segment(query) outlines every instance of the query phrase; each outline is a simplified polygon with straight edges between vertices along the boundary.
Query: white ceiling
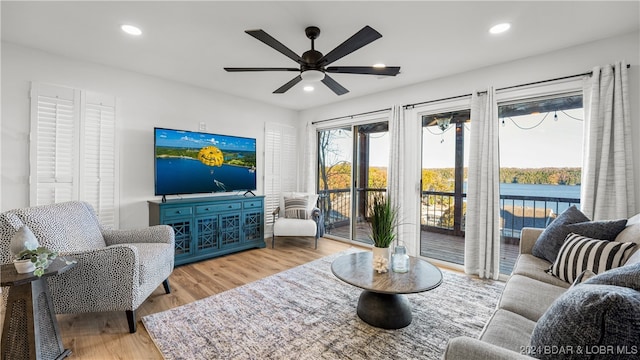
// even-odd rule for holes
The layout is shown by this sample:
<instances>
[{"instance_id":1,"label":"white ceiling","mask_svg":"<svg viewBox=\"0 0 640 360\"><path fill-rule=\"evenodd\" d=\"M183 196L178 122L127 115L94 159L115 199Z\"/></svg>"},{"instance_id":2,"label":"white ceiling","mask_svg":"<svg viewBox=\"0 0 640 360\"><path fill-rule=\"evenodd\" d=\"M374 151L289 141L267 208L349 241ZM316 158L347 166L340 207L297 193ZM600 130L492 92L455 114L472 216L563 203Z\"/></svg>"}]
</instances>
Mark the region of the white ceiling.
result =
<instances>
[{"instance_id":1,"label":"white ceiling","mask_svg":"<svg viewBox=\"0 0 640 360\"><path fill-rule=\"evenodd\" d=\"M67 2L46 2L1 1L2 40L36 48L74 58L147 74L216 90L292 109L305 109L395 88L617 35L640 30L640 9L638 1L497 1L493 2L477 1L353 1L223 2L219 1ZM305 93L300 83L284 94L271 93L297 75L291 72L228 73L222 67L297 67L294 62L245 33L249 29L263 29L299 55L310 48L310 41L305 37L304 28L311 25L318 26L322 31L315 48L325 54L366 25L378 30L383 37L332 64L348 66L369 66L379 62L403 67L397 77L380 77L368 75L333 74L333 78L351 92L338 97L321 83L313 93ZM510 31L497 37L487 33L490 26L505 21L513 23ZM124 23L136 24L144 34L137 38L124 34L119 28Z\"/></svg>"}]
</instances>

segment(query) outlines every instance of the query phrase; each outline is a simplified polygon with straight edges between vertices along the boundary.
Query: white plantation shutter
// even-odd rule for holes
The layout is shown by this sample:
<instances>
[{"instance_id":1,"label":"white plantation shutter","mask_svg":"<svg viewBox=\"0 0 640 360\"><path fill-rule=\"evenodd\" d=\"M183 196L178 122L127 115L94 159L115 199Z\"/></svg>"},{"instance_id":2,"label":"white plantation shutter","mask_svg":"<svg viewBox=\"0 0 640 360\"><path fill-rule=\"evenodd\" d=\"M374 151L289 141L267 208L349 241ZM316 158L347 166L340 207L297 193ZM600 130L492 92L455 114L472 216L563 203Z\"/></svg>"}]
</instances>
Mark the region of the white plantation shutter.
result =
<instances>
[{"instance_id":1,"label":"white plantation shutter","mask_svg":"<svg viewBox=\"0 0 640 360\"><path fill-rule=\"evenodd\" d=\"M32 117L30 139L30 164L31 168L30 205L33 206L73 200L77 198L77 172L78 168L77 147L80 91L61 87L38 84L32 88L31 99L31 113Z\"/></svg>"},{"instance_id":2,"label":"white plantation shutter","mask_svg":"<svg viewBox=\"0 0 640 360\"><path fill-rule=\"evenodd\" d=\"M297 151L296 153L297 143L296 130L294 127L272 123L265 123L265 204L266 224L270 226L273 222L272 212L279 206L280 195L284 192L296 191L296 187L297 181L296 177Z\"/></svg>"},{"instance_id":3,"label":"white plantation shutter","mask_svg":"<svg viewBox=\"0 0 640 360\"><path fill-rule=\"evenodd\" d=\"M116 105L114 97L53 85L33 83L31 94L31 123L30 146L31 157L30 194L30 205L35 206L77 200L87 201L94 207L103 226L117 228L118 222L117 152L116 141Z\"/></svg>"},{"instance_id":4,"label":"white plantation shutter","mask_svg":"<svg viewBox=\"0 0 640 360\"><path fill-rule=\"evenodd\" d=\"M116 141L116 115L115 98L94 93L86 92L83 104L83 113L81 129L81 161L80 166L81 180L80 199L91 203L98 214L103 225L110 227L116 227L118 217L116 203L117 188L116 175L117 164Z\"/></svg>"}]
</instances>

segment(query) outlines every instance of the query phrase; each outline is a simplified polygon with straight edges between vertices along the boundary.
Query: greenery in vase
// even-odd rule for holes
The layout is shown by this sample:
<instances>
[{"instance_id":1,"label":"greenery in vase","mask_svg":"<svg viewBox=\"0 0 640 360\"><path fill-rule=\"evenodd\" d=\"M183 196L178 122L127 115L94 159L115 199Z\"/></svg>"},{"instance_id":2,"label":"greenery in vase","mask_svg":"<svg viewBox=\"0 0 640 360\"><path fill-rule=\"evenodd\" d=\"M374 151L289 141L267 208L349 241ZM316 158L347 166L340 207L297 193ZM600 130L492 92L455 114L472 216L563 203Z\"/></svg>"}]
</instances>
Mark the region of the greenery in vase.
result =
<instances>
[{"instance_id":1,"label":"greenery in vase","mask_svg":"<svg viewBox=\"0 0 640 360\"><path fill-rule=\"evenodd\" d=\"M371 211L371 233L370 237L376 247L384 248L388 248L394 240L396 235L395 232L397 224L397 211L391 205L388 199L376 196L373 201L373 205Z\"/></svg>"},{"instance_id":2,"label":"greenery in vase","mask_svg":"<svg viewBox=\"0 0 640 360\"><path fill-rule=\"evenodd\" d=\"M35 269L33 274L39 277L43 275L45 270L49 265L51 260L55 259L59 254L55 251L51 251L45 247L39 247L35 249L25 249L16 255L16 260L29 260L34 263Z\"/></svg>"}]
</instances>

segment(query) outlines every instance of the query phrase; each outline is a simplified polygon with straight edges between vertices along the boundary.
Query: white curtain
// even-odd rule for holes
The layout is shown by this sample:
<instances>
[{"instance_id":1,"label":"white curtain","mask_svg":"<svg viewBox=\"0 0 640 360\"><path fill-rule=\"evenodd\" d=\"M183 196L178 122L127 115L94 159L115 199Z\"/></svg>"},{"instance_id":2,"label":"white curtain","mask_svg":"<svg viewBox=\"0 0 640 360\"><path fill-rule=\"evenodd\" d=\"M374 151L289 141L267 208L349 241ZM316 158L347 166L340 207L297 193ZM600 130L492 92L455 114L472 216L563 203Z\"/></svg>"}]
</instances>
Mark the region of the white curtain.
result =
<instances>
[{"instance_id":1,"label":"white curtain","mask_svg":"<svg viewBox=\"0 0 640 360\"><path fill-rule=\"evenodd\" d=\"M588 81L584 89L584 112L585 110L583 161L581 195L581 210L589 217L595 220L627 218L635 214L635 202L633 169L627 68L625 62L617 62L617 64L594 68L592 76Z\"/></svg>"},{"instance_id":2,"label":"white curtain","mask_svg":"<svg viewBox=\"0 0 640 360\"><path fill-rule=\"evenodd\" d=\"M406 217L405 211L406 207L400 205L405 192L403 178L405 171L405 160L407 157L406 143L404 137L406 127L404 106L398 105L394 105L391 109L389 120L390 148L389 153L389 163L387 175L387 193L391 201L391 205L398 211L397 215L399 224L397 232L397 241L401 241L406 243L405 238Z\"/></svg>"},{"instance_id":3,"label":"white curtain","mask_svg":"<svg viewBox=\"0 0 640 360\"><path fill-rule=\"evenodd\" d=\"M476 274L482 278L499 278L500 239L499 178L498 113L494 87L489 87L487 93L479 95L475 92L472 96L471 117L470 157L469 161L465 240L465 272L469 274Z\"/></svg>"},{"instance_id":4,"label":"white curtain","mask_svg":"<svg viewBox=\"0 0 640 360\"><path fill-rule=\"evenodd\" d=\"M317 162L317 127L311 123L307 123L305 136L303 136L304 144L304 162L302 165L302 176L303 182L302 187L302 191L309 193L316 193L316 183L315 178Z\"/></svg>"}]
</instances>

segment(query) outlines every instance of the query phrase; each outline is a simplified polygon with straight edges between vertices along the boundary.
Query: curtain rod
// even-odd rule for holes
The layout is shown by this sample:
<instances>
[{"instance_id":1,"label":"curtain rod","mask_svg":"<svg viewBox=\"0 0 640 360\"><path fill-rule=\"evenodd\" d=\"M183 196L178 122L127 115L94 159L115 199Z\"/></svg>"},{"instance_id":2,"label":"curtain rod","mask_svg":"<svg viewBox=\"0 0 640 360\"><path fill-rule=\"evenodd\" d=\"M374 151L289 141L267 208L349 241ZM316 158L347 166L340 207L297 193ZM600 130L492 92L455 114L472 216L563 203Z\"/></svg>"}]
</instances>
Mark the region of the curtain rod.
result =
<instances>
[{"instance_id":1,"label":"curtain rod","mask_svg":"<svg viewBox=\"0 0 640 360\"><path fill-rule=\"evenodd\" d=\"M544 80L522 84L514 85L495 89L499 91L506 90L521 87L549 82L574 78L576 77L589 76L593 75L593 71L589 71L589 72L561 77ZM418 105L422 105L437 102L449 100L466 97L472 96L472 94L466 94L445 98L439 99L426 101L417 103L404 105L404 109L412 108ZM478 94L485 94L487 91L478 91ZM630 69L631 64L627 64L626 67Z\"/></svg>"},{"instance_id":2,"label":"curtain rod","mask_svg":"<svg viewBox=\"0 0 640 360\"><path fill-rule=\"evenodd\" d=\"M392 109L390 108L384 108L386 109L382 109L366 112L350 115L337 117L323 120L316 121L311 123L313 125L320 123L331 121L348 118L352 118L360 116L372 114L382 112L389 111Z\"/></svg>"}]
</instances>

